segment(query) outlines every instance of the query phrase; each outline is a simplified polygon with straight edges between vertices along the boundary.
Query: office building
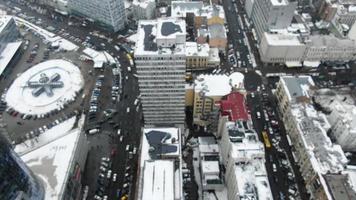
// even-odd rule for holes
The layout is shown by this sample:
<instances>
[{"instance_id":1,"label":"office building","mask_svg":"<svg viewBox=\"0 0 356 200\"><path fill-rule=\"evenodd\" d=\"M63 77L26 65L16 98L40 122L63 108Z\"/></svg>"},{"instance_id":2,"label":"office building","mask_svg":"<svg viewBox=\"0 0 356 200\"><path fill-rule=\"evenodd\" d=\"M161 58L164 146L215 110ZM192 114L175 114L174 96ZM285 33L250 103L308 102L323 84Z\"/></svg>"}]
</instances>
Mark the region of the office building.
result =
<instances>
[{"instance_id":1,"label":"office building","mask_svg":"<svg viewBox=\"0 0 356 200\"><path fill-rule=\"evenodd\" d=\"M124 0L68 0L68 6L71 12L74 14L82 15L90 20L93 20L97 22L101 25L115 32L124 29L126 21L125 9L124 4Z\"/></svg>"},{"instance_id":2,"label":"office building","mask_svg":"<svg viewBox=\"0 0 356 200\"><path fill-rule=\"evenodd\" d=\"M291 23L297 5L297 1L293 2L286 0L254 0L252 5L251 18L254 24L258 41L262 38L264 32L268 32L270 30L287 28Z\"/></svg>"},{"instance_id":3,"label":"office building","mask_svg":"<svg viewBox=\"0 0 356 200\"><path fill-rule=\"evenodd\" d=\"M177 128L156 128L152 129L143 129L143 134L141 144L140 162L139 166L138 179L137 181L138 185L136 192L136 199L141 200L149 200L153 199L158 200L178 200L183 199L182 171L181 144L182 141L181 130Z\"/></svg>"},{"instance_id":4,"label":"office building","mask_svg":"<svg viewBox=\"0 0 356 200\"><path fill-rule=\"evenodd\" d=\"M0 44L14 42L17 40L20 35L20 34L17 28L14 18L10 16L4 15L6 16L0 16Z\"/></svg>"},{"instance_id":5,"label":"office building","mask_svg":"<svg viewBox=\"0 0 356 200\"><path fill-rule=\"evenodd\" d=\"M143 20L139 21L138 30L138 41L136 42L135 55L139 87L142 101L143 114L146 126L150 126L178 125L184 124L185 116L185 81L186 63L185 46L186 38L185 21L180 19L166 18L167 19L147 20Z\"/></svg>"},{"instance_id":6,"label":"office building","mask_svg":"<svg viewBox=\"0 0 356 200\"><path fill-rule=\"evenodd\" d=\"M45 196L44 193L44 188L42 184L39 180L28 168L25 164L13 150L1 131L0 136L0 174L1 178L0 183L0 199L13 200L21 199L26 200L43 200Z\"/></svg>"}]
</instances>

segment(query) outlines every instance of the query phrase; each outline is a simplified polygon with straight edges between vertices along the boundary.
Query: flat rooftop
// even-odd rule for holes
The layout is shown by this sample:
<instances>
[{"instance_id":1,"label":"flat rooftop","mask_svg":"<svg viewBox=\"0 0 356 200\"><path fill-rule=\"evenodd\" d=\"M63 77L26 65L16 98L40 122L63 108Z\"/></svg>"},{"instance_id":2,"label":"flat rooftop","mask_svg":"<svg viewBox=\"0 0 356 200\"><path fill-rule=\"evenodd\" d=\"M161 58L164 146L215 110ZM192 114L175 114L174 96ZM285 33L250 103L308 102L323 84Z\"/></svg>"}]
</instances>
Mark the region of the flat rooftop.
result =
<instances>
[{"instance_id":1,"label":"flat rooftop","mask_svg":"<svg viewBox=\"0 0 356 200\"><path fill-rule=\"evenodd\" d=\"M185 21L180 19L170 18L161 18L154 20L139 20L137 35L138 33L138 39L136 43L135 54L140 55L165 54L185 54L185 42L186 32ZM159 40L166 44L166 46L159 46ZM170 41L167 43L168 39Z\"/></svg>"},{"instance_id":2,"label":"flat rooftop","mask_svg":"<svg viewBox=\"0 0 356 200\"><path fill-rule=\"evenodd\" d=\"M309 97L308 92L310 88L310 86L314 86L315 85L311 77L309 76L297 76L299 77L291 76L284 76L280 78L281 81L283 86L285 87L285 90L288 96L289 100L294 102L296 101L298 97Z\"/></svg>"},{"instance_id":3,"label":"flat rooftop","mask_svg":"<svg viewBox=\"0 0 356 200\"><path fill-rule=\"evenodd\" d=\"M46 194L45 195L45 199L61 199L69 173L71 166L73 157L77 148L77 144L80 138L81 131L79 128L71 130L68 128L73 126L73 118L72 118L64 122L62 126L58 125L39 136L38 141L38 145L31 147L31 151L26 151L21 157L26 164L41 180L44 184ZM53 138L51 134L59 135L61 137ZM35 141L30 142L35 144ZM17 151L20 149L14 149Z\"/></svg>"},{"instance_id":4,"label":"flat rooftop","mask_svg":"<svg viewBox=\"0 0 356 200\"><path fill-rule=\"evenodd\" d=\"M325 115L315 110L312 105L308 104L293 104L292 107L292 112L298 124L297 128L299 131L302 139L302 143L307 150L311 162L314 170L322 174L331 173L338 173L343 171L344 167L348 161L340 145L333 144L326 132L330 127Z\"/></svg>"},{"instance_id":5,"label":"flat rooftop","mask_svg":"<svg viewBox=\"0 0 356 200\"><path fill-rule=\"evenodd\" d=\"M132 3L132 5L140 7L145 9L147 8L149 4L154 3L155 3L155 0L133 0Z\"/></svg>"},{"instance_id":6,"label":"flat rooftop","mask_svg":"<svg viewBox=\"0 0 356 200\"><path fill-rule=\"evenodd\" d=\"M225 19L225 13L223 7L219 5L210 5L204 6L203 2L201 1L193 1L189 2L183 1L172 1L171 6L171 15L172 17L176 17L185 18L187 15L187 13L191 13L195 16L199 16L203 17L212 18L213 16L217 16L220 18Z\"/></svg>"},{"instance_id":7,"label":"flat rooftop","mask_svg":"<svg viewBox=\"0 0 356 200\"><path fill-rule=\"evenodd\" d=\"M175 181L174 174L174 161L168 160L157 160L153 161L144 161L143 182L143 187L142 200L174 200L174 190L175 186L174 179Z\"/></svg>"},{"instance_id":8,"label":"flat rooftop","mask_svg":"<svg viewBox=\"0 0 356 200\"><path fill-rule=\"evenodd\" d=\"M237 185L240 197L241 200L258 199L269 200L273 199L272 195L264 162L260 158L244 164L235 165L235 172L237 180Z\"/></svg>"},{"instance_id":9,"label":"flat rooftop","mask_svg":"<svg viewBox=\"0 0 356 200\"><path fill-rule=\"evenodd\" d=\"M209 53L210 49L209 45L207 43L203 44L198 44L195 42L186 42L186 50L185 52L187 57L193 57L197 56L202 57L209 57Z\"/></svg>"},{"instance_id":10,"label":"flat rooftop","mask_svg":"<svg viewBox=\"0 0 356 200\"><path fill-rule=\"evenodd\" d=\"M265 36L268 43L269 44L275 46L304 46L304 45L299 39L297 35L288 33L284 34L280 33L275 34L264 32L264 36Z\"/></svg>"},{"instance_id":11,"label":"flat rooftop","mask_svg":"<svg viewBox=\"0 0 356 200\"><path fill-rule=\"evenodd\" d=\"M207 96L224 96L228 94L232 91L232 88L244 89L244 76L243 74L238 72L234 72L228 76L224 74L202 74L197 77L195 81L195 91L196 93L201 91L205 92L206 97Z\"/></svg>"},{"instance_id":12,"label":"flat rooftop","mask_svg":"<svg viewBox=\"0 0 356 200\"><path fill-rule=\"evenodd\" d=\"M180 157L180 133L178 128L148 128L143 130L143 135L141 153L141 168L146 160L155 160L165 156L174 157ZM150 149L155 149L151 152Z\"/></svg>"}]
</instances>

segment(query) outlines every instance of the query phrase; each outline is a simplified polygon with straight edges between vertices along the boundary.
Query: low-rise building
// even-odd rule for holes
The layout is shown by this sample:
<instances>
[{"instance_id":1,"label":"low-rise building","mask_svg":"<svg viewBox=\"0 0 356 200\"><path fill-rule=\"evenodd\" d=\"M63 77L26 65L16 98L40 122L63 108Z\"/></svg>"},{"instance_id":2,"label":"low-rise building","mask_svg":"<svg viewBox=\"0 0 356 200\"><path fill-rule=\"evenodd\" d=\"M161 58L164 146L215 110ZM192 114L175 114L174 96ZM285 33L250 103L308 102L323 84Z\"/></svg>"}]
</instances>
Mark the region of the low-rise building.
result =
<instances>
[{"instance_id":1,"label":"low-rise building","mask_svg":"<svg viewBox=\"0 0 356 200\"><path fill-rule=\"evenodd\" d=\"M203 70L209 68L215 67L219 65L220 64L220 60L217 48L210 48L208 44L207 43L199 44L195 43L197 42L186 42L186 59L187 71Z\"/></svg>"},{"instance_id":2,"label":"low-rise building","mask_svg":"<svg viewBox=\"0 0 356 200\"><path fill-rule=\"evenodd\" d=\"M153 199L162 200L178 200L183 199L182 171L181 144L182 137L181 134L181 130L177 128L156 128L152 129L143 129L143 134L140 148L140 160L138 176L138 183L136 199L141 200L149 200Z\"/></svg>"},{"instance_id":3,"label":"low-rise building","mask_svg":"<svg viewBox=\"0 0 356 200\"><path fill-rule=\"evenodd\" d=\"M220 169L220 154L219 147L214 137L199 137L198 140L199 156L200 172L201 176L202 188L204 190L223 190L224 186L223 178L222 173Z\"/></svg>"},{"instance_id":4,"label":"low-rise building","mask_svg":"<svg viewBox=\"0 0 356 200\"><path fill-rule=\"evenodd\" d=\"M155 15L156 8L156 4L154 0L134 0L133 2L132 0L133 13L134 17L138 20L143 19L153 19Z\"/></svg>"},{"instance_id":5,"label":"low-rise building","mask_svg":"<svg viewBox=\"0 0 356 200\"><path fill-rule=\"evenodd\" d=\"M211 113L216 107L215 105L217 101L221 100L222 97L230 93L231 91L236 90L244 91L244 83L243 85L244 78L244 74L237 72L235 72L228 76L224 74L213 74L205 75L203 74L198 76L195 81L194 92L194 99L193 116L194 120L193 123L202 126L208 125L208 119Z\"/></svg>"}]
</instances>

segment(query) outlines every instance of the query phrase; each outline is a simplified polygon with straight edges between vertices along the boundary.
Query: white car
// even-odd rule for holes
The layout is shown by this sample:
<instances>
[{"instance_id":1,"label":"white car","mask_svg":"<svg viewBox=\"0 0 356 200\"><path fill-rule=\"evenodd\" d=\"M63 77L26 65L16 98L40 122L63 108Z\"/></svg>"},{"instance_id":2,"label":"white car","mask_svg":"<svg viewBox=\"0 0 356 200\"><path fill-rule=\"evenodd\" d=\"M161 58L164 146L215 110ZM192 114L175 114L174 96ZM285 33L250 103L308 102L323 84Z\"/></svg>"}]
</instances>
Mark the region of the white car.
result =
<instances>
[{"instance_id":1,"label":"white car","mask_svg":"<svg viewBox=\"0 0 356 200\"><path fill-rule=\"evenodd\" d=\"M117 178L117 173L114 173L113 176L112 181L115 182L116 182Z\"/></svg>"},{"instance_id":2,"label":"white car","mask_svg":"<svg viewBox=\"0 0 356 200\"><path fill-rule=\"evenodd\" d=\"M251 94L251 98L254 98L255 96L253 92Z\"/></svg>"},{"instance_id":3,"label":"white car","mask_svg":"<svg viewBox=\"0 0 356 200\"><path fill-rule=\"evenodd\" d=\"M124 141L123 140L123 136L120 137L120 142Z\"/></svg>"},{"instance_id":4,"label":"white car","mask_svg":"<svg viewBox=\"0 0 356 200\"><path fill-rule=\"evenodd\" d=\"M112 174L112 170L108 170L107 177L107 179L110 179Z\"/></svg>"}]
</instances>

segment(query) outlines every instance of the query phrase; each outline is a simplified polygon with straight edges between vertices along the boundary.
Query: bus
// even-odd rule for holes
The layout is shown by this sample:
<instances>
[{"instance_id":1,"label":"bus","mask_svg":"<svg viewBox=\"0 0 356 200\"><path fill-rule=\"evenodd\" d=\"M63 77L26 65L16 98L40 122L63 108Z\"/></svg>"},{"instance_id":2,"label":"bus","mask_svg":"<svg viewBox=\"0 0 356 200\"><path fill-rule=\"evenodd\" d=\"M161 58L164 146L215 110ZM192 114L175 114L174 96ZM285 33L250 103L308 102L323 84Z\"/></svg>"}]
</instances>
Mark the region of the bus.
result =
<instances>
[{"instance_id":1,"label":"bus","mask_svg":"<svg viewBox=\"0 0 356 200\"><path fill-rule=\"evenodd\" d=\"M262 134L265 146L268 148L271 148L271 143L270 142L266 131L262 131Z\"/></svg>"}]
</instances>

